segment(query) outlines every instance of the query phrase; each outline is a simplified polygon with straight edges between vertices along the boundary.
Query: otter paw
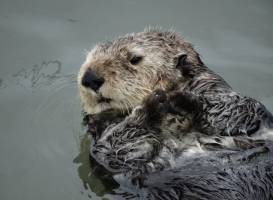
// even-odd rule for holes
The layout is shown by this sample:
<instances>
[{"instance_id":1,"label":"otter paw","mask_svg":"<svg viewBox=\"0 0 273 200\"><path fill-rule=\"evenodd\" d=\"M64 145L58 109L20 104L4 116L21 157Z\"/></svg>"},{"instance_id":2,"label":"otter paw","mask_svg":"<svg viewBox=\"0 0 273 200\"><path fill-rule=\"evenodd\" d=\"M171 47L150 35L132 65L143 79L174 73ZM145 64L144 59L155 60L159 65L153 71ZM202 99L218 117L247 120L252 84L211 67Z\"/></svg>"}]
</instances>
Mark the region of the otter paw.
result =
<instances>
[{"instance_id":1,"label":"otter paw","mask_svg":"<svg viewBox=\"0 0 273 200\"><path fill-rule=\"evenodd\" d=\"M196 113L197 112L201 109L201 102L199 98L193 94L189 92L171 92L169 96L169 100L170 106L173 112L183 113L184 112Z\"/></svg>"},{"instance_id":2,"label":"otter paw","mask_svg":"<svg viewBox=\"0 0 273 200\"><path fill-rule=\"evenodd\" d=\"M145 107L147 112L150 113L158 113L165 112L167 107L167 95L165 91L158 89L156 90L144 100L144 107Z\"/></svg>"},{"instance_id":3,"label":"otter paw","mask_svg":"<svg viewBox=\"0 0 273 200\"><path fill-rule=\"evenodd\" d=\"M119 112L115 110L107 110L100 113L94 114L92 115L88 115L88 119L87 123L88 127L88 131L91 135L96 136L100 136L103 131L110 125L122 119L123 118Z\"/></svg>"}]
</instances>

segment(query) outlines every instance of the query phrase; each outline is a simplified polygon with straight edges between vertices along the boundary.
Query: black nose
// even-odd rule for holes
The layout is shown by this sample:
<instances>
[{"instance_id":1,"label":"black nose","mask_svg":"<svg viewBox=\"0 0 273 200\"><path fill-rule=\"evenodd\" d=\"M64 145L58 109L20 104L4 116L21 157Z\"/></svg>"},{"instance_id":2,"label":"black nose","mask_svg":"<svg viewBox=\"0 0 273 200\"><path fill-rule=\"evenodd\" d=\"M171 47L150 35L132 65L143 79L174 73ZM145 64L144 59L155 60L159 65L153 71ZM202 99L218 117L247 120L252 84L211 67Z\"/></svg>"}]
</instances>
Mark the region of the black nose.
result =
<instances>
[{"instance_id":1,"label":"black nose","mask_svg":"<svg viewBox=\"0 0 273 200\"><path fill-rule=\"evenodd\" d=\"M104 81L104 79L103 78L98 76L94 71L90 70L88 71L86 71L82 78L82 85L86 87L90 88L95 91L96 91L103 85Z\"/></svg>"}]
</instances>

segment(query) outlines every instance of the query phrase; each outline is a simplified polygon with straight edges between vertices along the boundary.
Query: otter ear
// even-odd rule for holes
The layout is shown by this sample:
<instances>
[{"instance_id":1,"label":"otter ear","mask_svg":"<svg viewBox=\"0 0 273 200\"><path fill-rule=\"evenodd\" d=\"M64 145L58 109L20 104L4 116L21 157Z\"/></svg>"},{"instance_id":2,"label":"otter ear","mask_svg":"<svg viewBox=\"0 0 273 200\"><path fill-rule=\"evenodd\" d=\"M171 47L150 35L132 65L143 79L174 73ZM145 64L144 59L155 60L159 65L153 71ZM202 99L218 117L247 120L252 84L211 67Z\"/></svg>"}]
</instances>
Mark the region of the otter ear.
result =
<instances>
[{"instance_id":1,"label":"otter ear","mask_svg":"<svg viewBox=\"0 0 273 200\"><path fill-rule=\"evenodd\" d=\"M180 53L182 54L177 54L179 55L175 56L174 63L176 68L182 67L182 66L186 65L187 54L183 53Z\"/></svg>"},{"instance_id":2,"label":"otter ear","mask_svg":"<svg viewBox=\"0 0 273 200\"><path fill-rule=\"evenodd\" d=\"M176 69L179 69L184 77L191 78L195 77L194 76L194 73L193 68L187 61L187 54L183 53L177 55L174 62L175 64Z\"/></svg>"}]
</instances>

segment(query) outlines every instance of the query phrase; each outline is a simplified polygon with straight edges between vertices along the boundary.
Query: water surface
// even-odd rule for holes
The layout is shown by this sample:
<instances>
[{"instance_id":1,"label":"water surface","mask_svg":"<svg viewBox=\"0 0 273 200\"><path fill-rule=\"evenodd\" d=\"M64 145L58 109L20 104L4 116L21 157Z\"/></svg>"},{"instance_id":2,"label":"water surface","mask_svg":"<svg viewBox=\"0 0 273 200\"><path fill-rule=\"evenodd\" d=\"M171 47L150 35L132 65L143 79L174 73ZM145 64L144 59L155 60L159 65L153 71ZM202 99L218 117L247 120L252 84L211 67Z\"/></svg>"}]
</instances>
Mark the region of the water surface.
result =
<instances>
[{"instance_id":1,"label":"water surface","mask_svg":"<svg viewBox=\"0 0 273 200\"><path fill-rule=\"evenodd\" d=\"M96 42L114 37L121 34L140 31L147 25L160 25L165 28L174 28L197 48L206 64L221 75L238 91L261 100L273 112L273 0L228 0L174 0L170 1L160 0L119 0L113 1L99 0L95 1L49 0L45 1L39 0L0 0L0 152L0 200L73 199L102 199L110 190L113 183L105 181L105 174L99 172L93 164L89 165L88 148L89 142L81 123L82 118L76 83L76 75L80 65L83 61L85 54Z\"/></svg>"}]
</instances>

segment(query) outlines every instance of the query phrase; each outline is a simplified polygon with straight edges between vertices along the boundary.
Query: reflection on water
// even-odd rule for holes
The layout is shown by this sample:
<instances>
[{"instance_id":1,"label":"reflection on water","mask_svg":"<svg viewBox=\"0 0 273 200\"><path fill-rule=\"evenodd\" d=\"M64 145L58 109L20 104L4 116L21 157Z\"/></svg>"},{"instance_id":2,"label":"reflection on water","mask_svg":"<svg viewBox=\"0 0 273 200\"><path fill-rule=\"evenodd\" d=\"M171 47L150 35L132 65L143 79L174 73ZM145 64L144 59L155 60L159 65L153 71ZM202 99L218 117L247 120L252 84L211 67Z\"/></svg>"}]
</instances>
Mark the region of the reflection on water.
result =
<instances>
[{"instance_id":1,"label":"reflection on water","mask_svg":"<svg viewBox=\"0 0 273 200\"><path fill-rule=\"evenodd\" d=\"M44 61L40 64L36 64L31 67L27 68L23 68L14 73L9 77L8 77L4 80L0 78L0 89L4 89L5 88L9 85L9 86L14 85L22 87L27 90L32 90L30 91L34 92L40 89L45 89L51 87L49 86L57 87L66 86L64 85L73 83L76 84L76 74L66 74L66 75L62 73L62 65L61 61L55 60L51 60L53 61Z\"/></svg>"},{"instance_id":2,"label":"reflection on water","mask_svg":"<svg viewBox=\"0 0 273 200\"><path fill-rule=\"evenodd\" d=\"M23 87L27 89L31 89L30 88L34 89L45 88L48 86L65 82L71 82L74 78L75 80L75 75L73 74L67 75L63 75L61 74L62 68L62 64L61 62L57 60L52 60L54 61L44 61L40 64L36 64L30 68L24 68L20 70L12 75L15 80L15 84Z\"/></svg>"},{"instance_id":3,"label":"reflection on water","mask_svg":"<svg viewBox=\"0 0 273 200\"><path fill-rule=\"evenodd\" d=\"M74 159L74 163L80 164L77 169L78 173L79 176L83 183L84 188L89 190L90 189L99 196L103 196L112 192L112 190L118 187L118 184L112 179L110 174L105 170L93 159L89 155L90 141L90 137L88 134L84 134L86 135L81 136L80 141L81 141L80 146L80 152L78 156Z\"/></svg>"},{"instance_id":4,"label":"reflection on water","mask_svg":"<svg viewBox=\"0 0 273 200\"><path fill-rule=\"evenodd\" d=\"M16 80L17 84L18 84L27 88L31 87L35 87L44 86L54 83L54 79L58 78L59 73L60 75L61 69L61 62L56 60L57 61L53 61L43 62L39 65L37 64L32 67L33 68L28 69L24 69L24 68L17 72L13 74L13 76ZM29 81L30 81L30 85L25 85L24 80Z\"/></svg>"}]
</instances>

